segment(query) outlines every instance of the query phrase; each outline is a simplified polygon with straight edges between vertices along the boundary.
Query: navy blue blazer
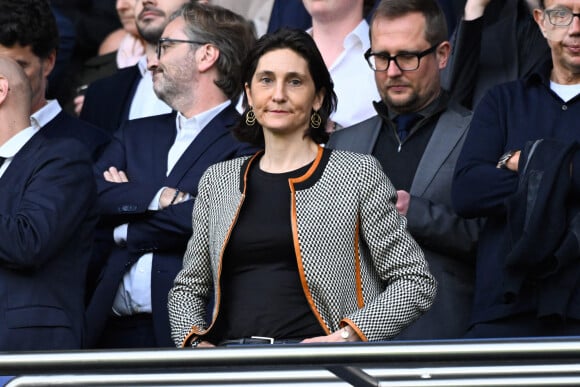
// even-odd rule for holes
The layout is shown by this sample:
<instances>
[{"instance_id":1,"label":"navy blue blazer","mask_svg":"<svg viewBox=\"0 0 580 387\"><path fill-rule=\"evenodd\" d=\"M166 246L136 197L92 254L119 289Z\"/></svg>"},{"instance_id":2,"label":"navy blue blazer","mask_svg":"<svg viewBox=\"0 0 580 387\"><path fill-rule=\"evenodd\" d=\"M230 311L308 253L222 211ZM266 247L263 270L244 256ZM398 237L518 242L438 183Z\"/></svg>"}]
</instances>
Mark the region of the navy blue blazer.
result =
<instances>
[{"instance_id":1,"label":"navy blue blazer","mask_svg":"<svg viewBox=\"0 0 580 387\"><path fill-rule=\"evenodd\" d=\"M135 94L137 87L142 76L138 66L136 65L127 68L121 69L111 76L100 79L90 84L85 93L85 100L80 115L81 119L99 127L110 133L114 133L128 119L131 103Z\"/></svg>"},{"instance_id":2,"label":"navy blue blazer","mask_svg":"<svg viewBox=\"0 0 580 387\"><path fill-rule=\"evenodd\" d=\"M248 145L237 141L230 132L229 128L236 124L240 117L232 104L209 123L186 150L167 177L166 174L168 152L174 141L176 133L175 123L176 113L168 114L128 121L120 130L97 164L96 171L99 196L98 200L103 226L107 227L110 249L106 256L95 257L92 275L96 276L96 285L87 309L89 340L88 345L93 346L97 343L111 310L115 295L125 273L145 253L153 252L151 288L153 321L158 346L174 346L170 333L167 305L167 296L175 277L182 267L182 260L188 240L192 232L192 213L194 199L157 211L149 211L148 206L155 195L163 186L175 188L196 197L198 182L205 170L212 164L239 156L253 154L256 150ZM129 183L109 183L104 180L103 172L111 166L126 171ZM126 246L121 247L112 243L113 227L129 222Z\"/></svg>"},{"instance_id":3,"label":"navy blue blazer","mask_svg":"<svg viewBox=\"0 0 580 387\"><path fill-rule=\"evenodd\" d=\"M82 145L74 140L62 138L49 140L44 134L44 128L34 135L16 155L0 180L0 238L3 242L0 246L0 344L0 351L80 349L83 341L85 276L92 248L97 219L96 204L96 186L93 176L92 163Z\"/></svg>"},{"instance_id":4,"label":"navy blue blazer","mask_svg":"<svg viewBox=\"0 0 580 387\"><path fill-rule=\"evenodd\" d=\"M58 114L42 128L42 134L48 138L70 138L75 139L84 145L87 150L89 155L94 162L98 159L112 138L112 135L106 132L100 128L78 119L63 111Z\"/></svg>"}]
</instances>

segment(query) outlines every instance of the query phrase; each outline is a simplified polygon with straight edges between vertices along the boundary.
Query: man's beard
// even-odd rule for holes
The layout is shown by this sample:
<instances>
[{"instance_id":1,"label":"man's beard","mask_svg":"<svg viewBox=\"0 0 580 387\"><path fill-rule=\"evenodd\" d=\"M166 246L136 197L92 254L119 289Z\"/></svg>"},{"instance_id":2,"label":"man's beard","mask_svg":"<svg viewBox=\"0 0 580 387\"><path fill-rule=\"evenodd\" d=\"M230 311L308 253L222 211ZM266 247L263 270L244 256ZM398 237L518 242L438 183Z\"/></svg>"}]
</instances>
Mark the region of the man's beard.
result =
<instances>
[{"instance_id":1,"label":"man's beard","mask_svg":"<svg viewBox=\"0 0 580 387\"><path fill-rule=\"evenodd\" d=\"M164 29L164 26L159 28L152 28L142 29L137 23L137 29L141 37L148 43L152 45L157 45L157 43L161 37Z\"/></svg>"}]
</instances>

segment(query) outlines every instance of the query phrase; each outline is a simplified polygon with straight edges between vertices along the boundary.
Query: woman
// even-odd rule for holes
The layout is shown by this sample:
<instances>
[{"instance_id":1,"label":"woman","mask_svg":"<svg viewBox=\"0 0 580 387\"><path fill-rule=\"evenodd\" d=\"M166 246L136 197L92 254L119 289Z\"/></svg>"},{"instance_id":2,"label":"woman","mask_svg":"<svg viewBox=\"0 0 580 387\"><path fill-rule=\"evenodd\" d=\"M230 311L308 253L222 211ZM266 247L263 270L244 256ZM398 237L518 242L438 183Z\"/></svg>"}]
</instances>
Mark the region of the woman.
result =
<instances>
[{"instance_id":1,"label":"woman","mask_svg":"<svg viewBox=\"0 0 580 387\"><path fill-rule=\"evenodd\" d=\"M419 247L407 232L405 219L399 216L395 208L395 191L374 158L347 152L333 151L319 146L329 138L324 128L336 102L331 78L313 40L307 33L296 30L281 30L273 34L263 36L250 54L244 67L246 115L236 134L241 139L264 147L264 151L249 158L241 158L211 166L201 180L193 214L193 232L184 259L184 264L169 295L169 309L173 340L179 346L207 346L240 343L300 342L332 342L387 339L395 335L431 306L436 286ZM208 300L215 301L209 325L205 319Z\"/></svg>"}]
</instances>

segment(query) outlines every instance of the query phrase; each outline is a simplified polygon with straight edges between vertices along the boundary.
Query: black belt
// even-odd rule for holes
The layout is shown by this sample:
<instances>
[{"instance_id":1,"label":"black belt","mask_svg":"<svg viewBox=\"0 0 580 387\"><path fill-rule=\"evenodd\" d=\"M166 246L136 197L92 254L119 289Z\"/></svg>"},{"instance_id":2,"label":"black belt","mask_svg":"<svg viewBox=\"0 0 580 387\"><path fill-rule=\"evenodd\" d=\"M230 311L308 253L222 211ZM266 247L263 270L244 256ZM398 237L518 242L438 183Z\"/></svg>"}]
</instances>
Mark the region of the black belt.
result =
<instances>
[{"instance_id":1,"label":"black belt","mask_svg":"<svg viewBox=\"0 0 580 387\"><path fill-rule=\"evenodd\" d=\"M252 344L262 345L265 344L295 344L300 343L303 339L286 339L280 340L269 337L257 336L251 336L251 337L235 339L221 341L218 345L219 346L237 345Z\"/></svg>"}]
</instances>

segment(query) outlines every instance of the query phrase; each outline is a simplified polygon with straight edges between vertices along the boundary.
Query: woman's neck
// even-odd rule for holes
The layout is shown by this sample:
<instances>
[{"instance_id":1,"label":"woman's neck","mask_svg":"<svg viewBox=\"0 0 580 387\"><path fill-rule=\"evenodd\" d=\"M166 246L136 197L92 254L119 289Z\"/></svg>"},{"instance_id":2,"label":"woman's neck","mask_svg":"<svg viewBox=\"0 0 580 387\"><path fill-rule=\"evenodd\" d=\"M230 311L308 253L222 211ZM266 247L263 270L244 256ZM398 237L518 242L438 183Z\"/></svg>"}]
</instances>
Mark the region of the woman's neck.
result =
<instances>
[{"instance_id":1,"label":"woman's neck","mask_svg":"<svg viewBox=\"0 0 580 387\"><path fill-rule=\"evenodd\" d=\"M266 172L273 173L283 173L292 171L300 168L310 163L316 158L318 150L318 145L310 139L307 138L300 142L274 141L267 141L264 154L260 160L260 169Z\"/></svg>"}]
</instances>

